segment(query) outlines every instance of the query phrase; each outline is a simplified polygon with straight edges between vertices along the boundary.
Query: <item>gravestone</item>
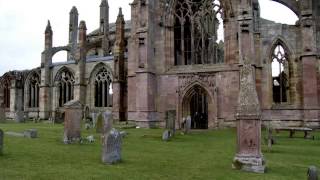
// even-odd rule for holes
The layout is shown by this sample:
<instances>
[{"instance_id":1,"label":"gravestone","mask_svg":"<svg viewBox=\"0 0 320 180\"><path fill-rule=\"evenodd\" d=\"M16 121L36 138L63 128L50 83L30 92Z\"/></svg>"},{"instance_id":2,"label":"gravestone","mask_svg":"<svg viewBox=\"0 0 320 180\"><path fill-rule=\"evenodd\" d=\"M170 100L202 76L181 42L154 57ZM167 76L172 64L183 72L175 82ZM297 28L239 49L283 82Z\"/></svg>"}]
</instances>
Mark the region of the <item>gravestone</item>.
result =
<instances>
[{"instance_id":1,"label":"gravestone","mask_svg":"<svg viewBox=\"0 0 320 180\"><path fill-rule=\"evenodd\" d=\"M308 173L307 171L308 176L308 180L318 180L318 175L317 168L314 166L310 166L308 169Z\"/></svg>"},{"instance_id":2,"label":"gravestone","mask_svg":"<svg viewBox=\"0 0 320 180\"><path fill-rule=\"evenodd\" d=\"M25 118L24 120L24 112L19 110L15 112L15 120L17 123L21 123L24 122Z\"/></svg>"},{"instance_id":3,"label":"gravestone","mask_svg":"<svg viewBox=\"0 0 320 180\"><path fill-rule=\"evenodd\" d=\"M0 123L4 123L6 119L5 110L5 108L3 104L1 105L0 106Z\"/></svg>"},{"instance_id":4,"label":"gravestone","mask_svg":"<svg viewBox=\"0 0 320 180\"><path fill-rule=\"evenodd\" d=\"M171 131L173 134L174 136L175 132L175 124L176 114L176 110L170 110L166 111L166 129L172 130Z\"/></svg>"},{"instance_id":5,"label":"gravestone","mask_svg":"<svg viewBox=\"0 0 320 180\"><path fill-rule=\"evenodd\" d=\"M64 138L63 140L65 144L69 144L75 142L79 142L81 138L81 122L83 113L82 112L82 104L77 100L73 100L68 102L64 105L65 109L64 126Z\"/></svg>"},{"instance_id":6,"label":"gravestone","mask_svg":"<svg viewBox=\"0 0 320 180\"><path fill-rule=\"evenodd\" d=\"M186 117L188 118L185 119L185 126L184 129L185 127L184 132L187 133L190 131L191 127L191 116L190 115Z\"/></svg>"},{"instance_id":7,"label":"gravestone","mask_svg":"<svg viewBox=\"0 0 320 180\"><path fill-rule=\"evenodd\" d=\"M122 137L120 133L120 132L115 129L112 129L109 133L105 133L103 140L102 160L103 163L108 164L114 164L120 161L121 159L121 155Z\"/></svg>"},{"instance_id":8,"label":"gravestone","mask_svg":"<svg viewBox=\"0 0 320 180\"><path fill-rule=\"evenodd\" d=\"M95 128L96 127L97 117L98 114L96 113L92 113L92 127Z\"/></svg>"},{"instance_id":9,"label":"gravestone","mask_svg":"<svg viewBox=\"0 0 320 180\"><path fill-rule=\"evenodd\" d=\"M104 115L103 129L103 133L107 133L111 131L112 127L113 119L112 112L105 112Z\"/></svg>"},{"instance_id":10,"label":"gravestone","mask_svg":"<svg viewBox=\"0 0 320 180\"><path fill-rule=\"evenodd\" d=\"M170 130L165 130L162 135L162 140L165 141L169 141L172 135Z\"/></svg>"},{"instance_id":11,"label":"gravestone","mask_svg":"<svg viewBox=\"0 0 320 180\"><path fill-rule=\"evenodd\" d=\"M35 129L27 129L29 130L25 130L24 133L24 137L31 138L37 138L37 130Z\"/></svg>"},{"instance_id":12,"label":"gravestone","mask_svg":"<svg viewBox=\"0 0 320 180\"><path fill-rule=\"evenodd\" d=\"M4 154L3 153L3 145L4 133L2 129L0 129L0 155Z\"/></svg>"},{"instance_id":13,"label":"gravestone","mask_svg":"<svg viewBox=\"0 0 320 180\"><path fill-rule=\"evenodd\" d=\"M98 118L97 116L96 127L96 132L98 133L102 133L103 131L103 120L104 122L103 118L104 118L102 114L103 113L99 113Z\"/></svg>"}]
</instances>

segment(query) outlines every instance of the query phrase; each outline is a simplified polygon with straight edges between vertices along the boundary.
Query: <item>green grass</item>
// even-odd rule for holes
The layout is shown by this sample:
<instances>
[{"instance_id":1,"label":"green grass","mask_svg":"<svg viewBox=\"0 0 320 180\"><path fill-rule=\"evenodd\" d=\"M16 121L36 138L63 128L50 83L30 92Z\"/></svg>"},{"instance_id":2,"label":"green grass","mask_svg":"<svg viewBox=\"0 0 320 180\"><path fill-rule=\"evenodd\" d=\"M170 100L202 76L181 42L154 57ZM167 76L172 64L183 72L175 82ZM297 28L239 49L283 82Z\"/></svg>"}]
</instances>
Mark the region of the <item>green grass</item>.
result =
<instances>
[{"instance_id":1,"label":"green grass","mask_svg":"<svg viewBox=\"0 0 320 180\"><path fill-rule=\"evenodd\" d=\"M273 146L272 152L268 152L265 145L263 145L263 153L267 161L268 172L265 174L260 174L248 173L232 169L231 165L235 152L235 144L236 140L235 129L205 131L201 132L196 132L186 135L176 135L174 139L168 142L161 141L162 129L125 129L129 134L124 140L122 155L124 160L119 164L115 165L105 165L101 163L101 148L99 136L92 131L83 130L83 137L93 133L97 141L92 144L81 144L66 145L62 144L63 126L39 123L39 124L28 123L24 124L7 123L0 124L0 128L6 131L14 131L19 132L27 129L34 128L38 129L39 138L35 139L30 139L18 137L5 136L4 145L4 155L0 157L0 179L3 180L29 180L34 179L38 180L42 179L46 180L55 179L77 180L84 179L135 179L139 180L144 179L160 180L167 179L213 179L220 180L227 179L234 180L238 179L253 180L261 179L272 180L299 180L306 179L306 173L309 165L315 165L320 167L320 133L316 133L316 140L306 140L302 138L288 138L288 133L282 133L277 136L277 145ZM295 136L303 137L302 133Z\"/></svg>"}]
</instances>

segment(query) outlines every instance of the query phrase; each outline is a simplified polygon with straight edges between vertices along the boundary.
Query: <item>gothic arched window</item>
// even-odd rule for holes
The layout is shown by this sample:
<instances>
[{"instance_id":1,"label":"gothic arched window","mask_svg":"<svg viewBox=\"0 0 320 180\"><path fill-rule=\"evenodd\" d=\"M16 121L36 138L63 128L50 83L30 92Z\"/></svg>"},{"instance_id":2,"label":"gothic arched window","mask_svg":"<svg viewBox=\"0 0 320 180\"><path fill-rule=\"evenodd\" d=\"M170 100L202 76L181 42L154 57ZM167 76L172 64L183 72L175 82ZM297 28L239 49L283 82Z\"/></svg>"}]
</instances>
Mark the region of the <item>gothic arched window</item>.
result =
<instances>
[{"instance_id":1,"label":"gothic arched window","mask_svg":"<svg viewBox=\"0 0 320 180\"><path fill-rule=\"evenodd\" d=\"M4 80L3 89L4 103L3 101L5 108L10 108L10 89L11 87L10 80Z\"/></svg>"},{"instance_id":2,"label":"gothic arched window","mask_svg":"<svg viewBox=\"0 0 320 180\"><path fill-rule=\"evenodd\" d=\"M289 100L289 70L288 55L285 49L281 44L282 43L278 43L273 50L271 67L272 65L272 72L273 102L276 103L287 103Z\"/></svg>"},{"instance_id":3,"label":"gothic arched window","mask_svg":"<svg viewBox=\"0 0 320 180\"><path fill-rule=\"evenodd\" d=\"M205 64L212 64L219 63L223 62L223 47L216 42L218 37L217 31L219 26L219 22L217 14L221 12L220 4L218 0L175 0L175 9L173 10L174 20L174 45L175 65Z\"/></svg>"},{"instance_id":4,"label":"gothic arched window","mask_svg":"<svg viewBox=\"0 0 320 180\"><path fill-rule=\"evenodd\" d=\"M30 77L28 87L28 105L30 108L34 108L39 107L39 92L40 78L38 74L36 73L35 73Z\"/></svg>"},{"instance_id":5,"label":"gothic arched window","mask_svg":"<svg viewBox=\"0 0 320 180\"><path fill-rule=\"evenodd\" d=\"M58 84L59 102L59 106L61 107L67 102L73 99L74 97L74 84L75 82L73 74L69 71L67 70L63 70L65 71L62 71L57 80L58 80Z\"/></svg>"},{"instance_id":6,"label":"gothic arched window","mask_svg":"<svg viewBox=\"0 0 320 180\"><path fill-rule=\"evenodd\" d=\"M105 68L104 67L96 74L95 79L95 107L112 107L112 81L110 72Z\"/></svg>"}]
</instances>

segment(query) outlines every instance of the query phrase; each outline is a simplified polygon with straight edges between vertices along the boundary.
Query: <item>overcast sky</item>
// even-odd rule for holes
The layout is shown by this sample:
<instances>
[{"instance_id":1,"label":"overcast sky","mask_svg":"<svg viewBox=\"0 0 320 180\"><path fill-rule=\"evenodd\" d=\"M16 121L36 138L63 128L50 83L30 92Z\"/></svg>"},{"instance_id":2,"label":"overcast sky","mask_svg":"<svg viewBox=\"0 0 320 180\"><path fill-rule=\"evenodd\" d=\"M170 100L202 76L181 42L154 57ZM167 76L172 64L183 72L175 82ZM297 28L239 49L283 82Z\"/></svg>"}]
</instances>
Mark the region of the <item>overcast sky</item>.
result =
<instances>
[{"instance_id":1,"label":"overcast sky","mask_svg":"<svg viewBox=\"0 0 320 180\"><path fill-rule=\"evenodd\" d=\"M59 46L66 45L68 41L68 35L69 13L73 5L77 7L79 14L79 20L85 20L88 28L88 33L99 27L99 7L101 0L0 0L0 77L4 73L10 70L16 70L31 69L39 66L41 59L41 53L44 47L44 32L48 18L51 22L53 33L53 46ZM295 15L287 8L277 3L266 0L259 0L261 8L261 17L283 23L294 24L297 19ZM130 20L130 8L129 4L134 0L109 0L110 12L110 22L114 22L117 16L119 7L123 7L123 11L126 20ZM61 61L65 61L65 51L54 56L54 62Z\"/></svg>"}]
</instances>

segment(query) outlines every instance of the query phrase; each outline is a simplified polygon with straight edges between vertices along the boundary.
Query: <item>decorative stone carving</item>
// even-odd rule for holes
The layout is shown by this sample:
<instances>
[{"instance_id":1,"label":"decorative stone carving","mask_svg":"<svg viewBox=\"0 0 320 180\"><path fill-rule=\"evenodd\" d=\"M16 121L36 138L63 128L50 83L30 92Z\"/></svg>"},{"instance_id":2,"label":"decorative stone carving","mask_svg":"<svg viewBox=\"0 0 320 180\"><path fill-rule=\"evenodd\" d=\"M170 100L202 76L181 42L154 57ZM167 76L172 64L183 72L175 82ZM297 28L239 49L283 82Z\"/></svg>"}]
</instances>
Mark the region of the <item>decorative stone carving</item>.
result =
<instances>
[{"instance_id":1,"label":"decorative stone carving","mask_svg":"<svg viewBox=\"0 0 320 180\"><path fill-rule=\"evenodd\" d=\"M210 89L213 93L215 90L215 76L211 74L187 74L179 76L178 85L179 83L178 89L179 90L177 90L180 96L181 96L185 89L191 85L198 82L199 83Z\"/></svg>"}]
</instances>

